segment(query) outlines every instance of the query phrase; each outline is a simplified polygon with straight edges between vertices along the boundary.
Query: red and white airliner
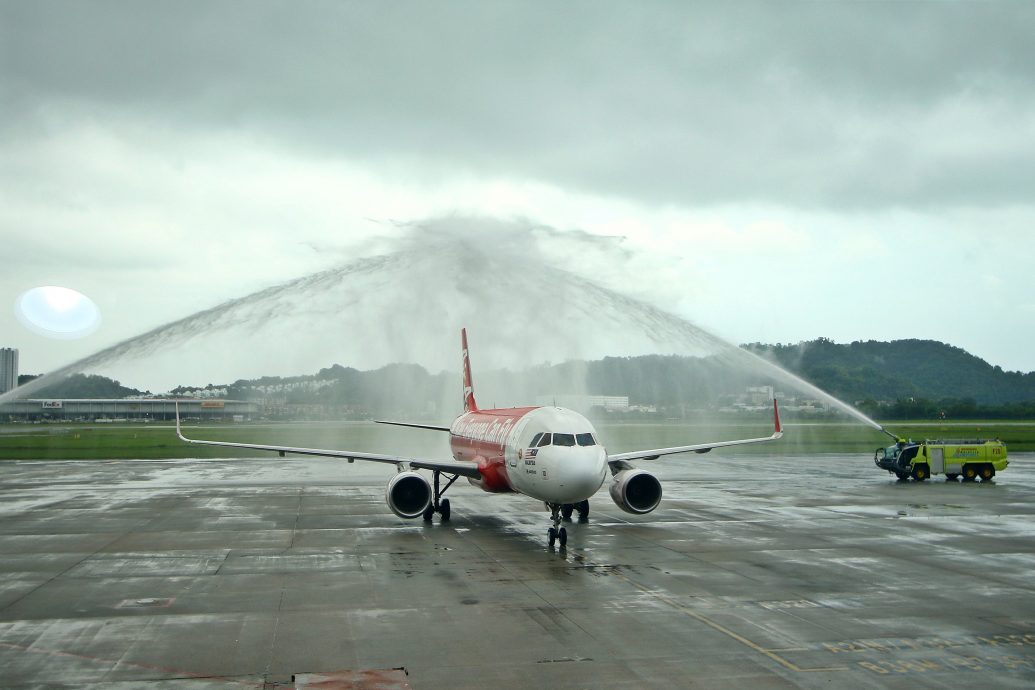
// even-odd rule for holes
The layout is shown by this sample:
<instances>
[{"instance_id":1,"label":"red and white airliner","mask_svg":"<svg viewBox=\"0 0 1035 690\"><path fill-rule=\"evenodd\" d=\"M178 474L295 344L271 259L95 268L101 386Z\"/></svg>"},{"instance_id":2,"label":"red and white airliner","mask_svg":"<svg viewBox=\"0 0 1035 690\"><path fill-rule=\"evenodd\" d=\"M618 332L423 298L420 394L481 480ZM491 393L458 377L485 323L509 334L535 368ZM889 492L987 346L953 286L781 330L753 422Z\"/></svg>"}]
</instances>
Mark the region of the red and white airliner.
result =
<instances>
[{"instance_id":1,"label":"red and white airliner","mask_svg":"<svg viewBox=\"0 0 1035 690\"><path fill-rule=\"evenodd\" d=\"M485 491L495 493L519 493L544 502L550 510L553 524L548 531L549 546L565 546L568 532L559 524L577 510L581 521L589 517L589 499L601 488L610 470L613 480L608 490L615 503L624 511L635 514L649 513L659 505L663 492L656 476L630 465L628 461L655 459L663 455L691 452L704 453L716 448L772 441L783 436L777 405L774 398L774 432L770 436L612 454L607 453L590 421L572 410L556 407L528 407L482 410L477 406L473 390L466 331L462 330L464 412L449 427L399 422L380 423L449 432L453 460L431 460L373 453L188 439L182 434L177 406L176 433L186 443L290 453L396 464L398 472L388 483L385 497L392 512L403 518L423 517L428 522L438 512L444 522L450 518L450 501L441 497L460 476ZM431 482L416 470L431 470ZM449 480L442 487L442 474Z\"/></svg>"}]
</instances>

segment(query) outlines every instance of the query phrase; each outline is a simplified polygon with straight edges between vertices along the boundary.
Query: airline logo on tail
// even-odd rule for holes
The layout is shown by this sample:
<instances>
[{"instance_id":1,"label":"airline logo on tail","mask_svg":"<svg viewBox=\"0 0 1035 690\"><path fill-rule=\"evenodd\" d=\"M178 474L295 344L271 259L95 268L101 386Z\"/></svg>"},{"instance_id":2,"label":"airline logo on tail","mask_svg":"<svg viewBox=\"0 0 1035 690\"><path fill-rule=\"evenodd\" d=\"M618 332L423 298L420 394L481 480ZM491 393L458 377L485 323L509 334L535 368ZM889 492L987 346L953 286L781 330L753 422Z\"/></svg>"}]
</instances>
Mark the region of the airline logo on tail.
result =
<instances>
[{"instance_id":1,"label":"airline logo on tail","mask_svg":"<svg viewBox=\"0 0 1035 690\"><path fill-rule=\"evenodd\" d=\"M464 407L465 412L477 411L478 407L474 397L467 339L466 329L462 329L462 352L463 374L463 385Z\"/></svg>"}]
</instances>

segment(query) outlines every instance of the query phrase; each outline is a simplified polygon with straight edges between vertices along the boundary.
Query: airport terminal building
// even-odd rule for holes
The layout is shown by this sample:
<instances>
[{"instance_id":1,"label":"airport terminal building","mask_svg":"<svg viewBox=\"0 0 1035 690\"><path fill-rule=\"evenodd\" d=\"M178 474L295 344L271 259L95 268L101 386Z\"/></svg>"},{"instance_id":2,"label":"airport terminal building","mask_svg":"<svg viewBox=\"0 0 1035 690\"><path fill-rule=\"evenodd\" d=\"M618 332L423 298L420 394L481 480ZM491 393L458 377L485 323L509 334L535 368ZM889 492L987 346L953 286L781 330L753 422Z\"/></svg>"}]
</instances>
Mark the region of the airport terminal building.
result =
<instances>
[{"instance_id":1,"label":"airport terminal building","mask_svg":"<svg viewBox=\"0 0 1035 690\"><path fill-rule=\"evenodd\" d=\"M179 402L180 414L182 419L217 421L249 421L259 414L259 403L231 400L156 398L136 399L23 399L0 404L0 422L89 422L93 423L166 421L175 419L175 404Z\"/></svg>"}]
</instances>

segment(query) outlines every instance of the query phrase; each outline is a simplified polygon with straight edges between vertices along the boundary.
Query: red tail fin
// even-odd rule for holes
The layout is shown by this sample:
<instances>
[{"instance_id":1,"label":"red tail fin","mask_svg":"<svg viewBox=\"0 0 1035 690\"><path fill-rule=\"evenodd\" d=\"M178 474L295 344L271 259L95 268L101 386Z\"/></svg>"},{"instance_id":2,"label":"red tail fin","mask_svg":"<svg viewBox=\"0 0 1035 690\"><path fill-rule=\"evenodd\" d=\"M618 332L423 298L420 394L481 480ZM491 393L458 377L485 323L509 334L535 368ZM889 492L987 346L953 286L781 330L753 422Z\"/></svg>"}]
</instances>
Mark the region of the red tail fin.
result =
<instances>
[{"instance_id":1,"label":"red tail fin","mask_svg":"<svg viewBox=\"0 0 1035 690\"><path fill-rule=\"evenodd\" d=\"M463 380L464 408L464 412L477 411L478 407L474 397L468 348L466 329L465 328L461 331L462 337Z\"/></svg>"}]
</instances>

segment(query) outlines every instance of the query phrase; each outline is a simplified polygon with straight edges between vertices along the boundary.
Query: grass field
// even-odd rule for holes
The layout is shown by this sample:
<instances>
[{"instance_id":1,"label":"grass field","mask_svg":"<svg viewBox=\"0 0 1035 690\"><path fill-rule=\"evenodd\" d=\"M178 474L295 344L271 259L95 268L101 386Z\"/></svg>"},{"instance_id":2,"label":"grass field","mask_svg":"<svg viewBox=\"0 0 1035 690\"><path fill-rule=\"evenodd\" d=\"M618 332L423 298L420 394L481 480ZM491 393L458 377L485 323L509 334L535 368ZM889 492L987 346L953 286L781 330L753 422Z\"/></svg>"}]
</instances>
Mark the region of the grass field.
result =
<instances>
[{"instance_id":1,"label":"grass field","mask_svg":"<svg viewBox=\"0 0 1035 690\"><path fill-rule=\"evenodd\" d=\"M257 455L256 451L188 445L177 440L172 425L23 425L0 425L0 460L69 459L134 459L237 457ZM445 433L382 426L365 422L298 423L274 424L217 424L184 428L188 436L213 440L382 452L430 457L449 457ZM736 424L721 423L684 425L678 423L598 425L601 437L610 452L688 444L697 442L769 435L771 428L766 423ZM826 452L872 454L875 448L892 443L888 437L871 428L853 423L787 424L785 437L781 441L727 450L723 453L811 454ZM972 421L948 423L916 422L890 423L892 432L918 441L926 438L1000 438L1011 452L1035 452L1035 421Z\"/></svg>"}]
</instances>

